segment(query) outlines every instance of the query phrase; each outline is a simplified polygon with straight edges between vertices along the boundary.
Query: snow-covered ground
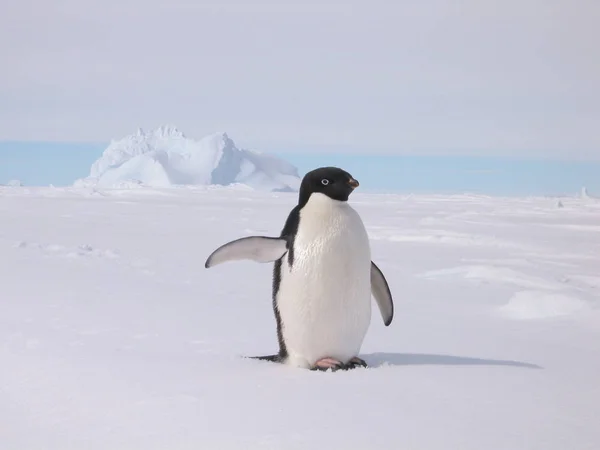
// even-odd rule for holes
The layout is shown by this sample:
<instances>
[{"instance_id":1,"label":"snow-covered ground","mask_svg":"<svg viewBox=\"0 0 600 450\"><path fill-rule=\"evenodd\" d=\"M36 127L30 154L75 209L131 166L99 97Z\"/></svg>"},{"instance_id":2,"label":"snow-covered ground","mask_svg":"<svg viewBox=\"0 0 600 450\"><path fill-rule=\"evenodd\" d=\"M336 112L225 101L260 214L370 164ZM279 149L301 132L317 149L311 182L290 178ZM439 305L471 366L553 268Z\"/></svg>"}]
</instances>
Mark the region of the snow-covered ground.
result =
<instances>
[{"instance_id":1,"label":"snow-covered ground","mask_svg":"<svg viewBox=\"0 0 600 450\"><path fill-rule=\"evenodd\" d=\"M270 295L271 265L237 261L207 270L202 266L209 253L227 240L251 234L277 235L297 195L292 193L261 193L242 188L198 188L106 190L0 187L0 448L8 450L255 449L338 449L580 450L600 448L600 200L576 198L532 198L516 199L475 196L416 196L353 194L350 201L361 214L371 236L373 257L388 278L396 303L395 321L386 329L376 309L361 355L372 367L337 373L314 372L243 358L277 351Z\"/></svg>"}]
</instances>

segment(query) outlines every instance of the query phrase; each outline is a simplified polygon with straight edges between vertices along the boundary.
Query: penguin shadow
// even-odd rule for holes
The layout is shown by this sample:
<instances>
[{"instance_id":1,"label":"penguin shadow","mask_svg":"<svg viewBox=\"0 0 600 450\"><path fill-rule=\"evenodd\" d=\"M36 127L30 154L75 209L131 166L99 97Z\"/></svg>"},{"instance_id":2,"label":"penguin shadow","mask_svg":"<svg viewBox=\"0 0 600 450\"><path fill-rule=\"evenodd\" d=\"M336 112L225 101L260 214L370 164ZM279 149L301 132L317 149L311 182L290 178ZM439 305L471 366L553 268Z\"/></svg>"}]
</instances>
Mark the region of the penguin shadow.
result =
<instances>
[{"instance_id":1,"label":"penguin shadow","mask_svg":"<svg viewBox=\"0 0 600 450\"><path fill-rule=\"evenodd\" d=\"M509 360L501 360L482 358L435 354L403 353L386 353L383 352L360 355L367 362L370 367L376 367L388 365L395 366L418 366L423 365L446 366L506 366L518 368L539 369L544 369L541 366L531 363Z\"/></svg>"}]
</instances>

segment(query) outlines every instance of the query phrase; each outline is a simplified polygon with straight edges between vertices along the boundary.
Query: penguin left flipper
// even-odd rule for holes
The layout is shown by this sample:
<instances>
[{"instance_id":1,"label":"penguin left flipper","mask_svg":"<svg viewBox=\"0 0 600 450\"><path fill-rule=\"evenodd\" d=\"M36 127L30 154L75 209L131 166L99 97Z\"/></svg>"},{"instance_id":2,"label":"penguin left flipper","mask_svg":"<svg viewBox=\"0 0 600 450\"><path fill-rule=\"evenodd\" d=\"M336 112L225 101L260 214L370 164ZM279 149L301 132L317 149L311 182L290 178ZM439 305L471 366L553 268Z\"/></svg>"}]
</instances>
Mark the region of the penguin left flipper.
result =
<instances>
[{"instance_id":1,"label":"penguin left flipper","mask_svg":"<svg viewBox=\"0 0 600 450\"><path fill-rule=\"evenodd\" d=\"M228 261L237 260L250 260L262 263L273 262L284 256L287 252L288 248L287 240L282 238L259 236L250 236L232 241L225 244L216 249L208 258L205 263L205 268L209 268Z\"/></svg>"},{"instance_id":2,"label":"penguin left flipper","mask_svg":"<svg viewBox=\"0 0 600 450\"><path fill-rule=\"evenodd\" d=\"M389 326L392 321L394 313L394 306L392 296L387 282L381 270L371 260L371 269L370 273L372 294L377 303L384 322L385 326Z\"/></svg>"}]
</instances>

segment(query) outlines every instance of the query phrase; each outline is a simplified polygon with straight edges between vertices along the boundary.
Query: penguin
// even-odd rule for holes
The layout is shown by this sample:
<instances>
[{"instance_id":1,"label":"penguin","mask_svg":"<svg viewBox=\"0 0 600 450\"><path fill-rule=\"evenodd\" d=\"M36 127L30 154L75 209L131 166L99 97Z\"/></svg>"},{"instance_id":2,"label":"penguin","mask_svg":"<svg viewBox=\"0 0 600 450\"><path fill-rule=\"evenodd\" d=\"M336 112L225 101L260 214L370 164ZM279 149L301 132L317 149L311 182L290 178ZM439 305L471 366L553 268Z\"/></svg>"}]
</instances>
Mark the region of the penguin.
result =
<instances>
[{"instance_id":1,"label":"penguin","mask_svg":"<svg viewBox=\"0 0 600 450\"><path fill-rule=\"evenodd\" d=\"M388 283L383 273L372 260L368 235L358 212L347 203L351 194L360 184L349 172L337 167L320 167L305 174L301 182L297 205L290 211L279 237L249 236L226 243L212 252L204 264L207 269L228 261L243 260L274 264L272 278L272 306L275 317L279 351L274 355L252 357L312 370L333 371L367 367L367 363L358 356L371 320L371 296L375 299L385 326L390 326L394 315L394 304Z\"/></svg>"}]
</instances>

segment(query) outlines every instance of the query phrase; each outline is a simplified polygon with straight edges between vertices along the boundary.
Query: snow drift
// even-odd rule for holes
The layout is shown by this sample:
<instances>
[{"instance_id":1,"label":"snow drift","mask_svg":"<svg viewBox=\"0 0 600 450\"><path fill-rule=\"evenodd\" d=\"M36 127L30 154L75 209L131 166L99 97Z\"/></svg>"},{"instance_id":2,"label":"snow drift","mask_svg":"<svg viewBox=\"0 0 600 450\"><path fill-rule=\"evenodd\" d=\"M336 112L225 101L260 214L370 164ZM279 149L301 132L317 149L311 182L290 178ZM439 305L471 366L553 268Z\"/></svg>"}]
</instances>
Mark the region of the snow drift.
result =
<instances>
[{"instance_id":1,"label":"snow drift","mask_svg":"<svg viewBox=\"0 0 600 450\"><path fill-rule=\"evenodd\" d=\"M76 186L95 186L106 187L140 185L159 187L168 187L176 185L221 185L244 184L258 190L275 191L294 191L298 189L301 181L296 167L277 157L254 151L237 148L233 140L225 133L215 133L198 140L188 138L174 126L163 126L145 133L141 128L134 134L113 142L106 148L102 155L92 166L89 177L75 181Z\"/></svg>"}]
</instances>

